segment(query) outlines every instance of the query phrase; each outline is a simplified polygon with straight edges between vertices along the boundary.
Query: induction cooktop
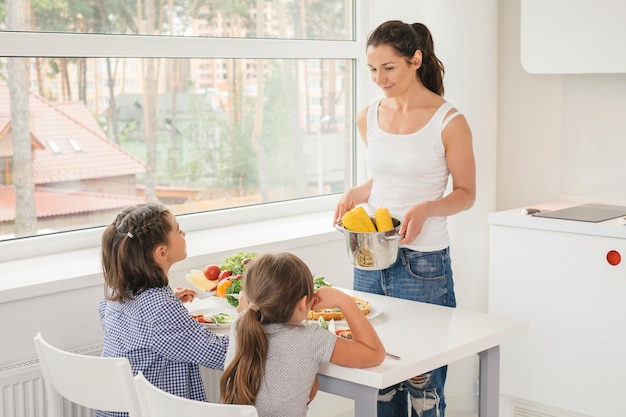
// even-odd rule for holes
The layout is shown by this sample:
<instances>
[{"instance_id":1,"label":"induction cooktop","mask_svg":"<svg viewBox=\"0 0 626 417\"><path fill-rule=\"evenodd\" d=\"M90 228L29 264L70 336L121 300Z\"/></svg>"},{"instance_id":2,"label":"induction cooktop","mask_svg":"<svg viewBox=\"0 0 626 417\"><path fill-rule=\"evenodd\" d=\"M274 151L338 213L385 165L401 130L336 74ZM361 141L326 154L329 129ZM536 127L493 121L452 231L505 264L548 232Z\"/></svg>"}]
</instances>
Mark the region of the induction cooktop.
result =
<instances>
[{"instance_id":1,"label":"induction cooktop","mask_svg":"<svg viewBox=\"0 0 626 417\"><path fill-rule=\"evenodd\" d=\"M564 209L543 212L532 214L536 217L540 217L588 222L596 223L612 219L623 216L626 216L626 207L622 206L618 206L597 204L583 204L585 205L576 206Z\"/></svg>"}]
</instances>

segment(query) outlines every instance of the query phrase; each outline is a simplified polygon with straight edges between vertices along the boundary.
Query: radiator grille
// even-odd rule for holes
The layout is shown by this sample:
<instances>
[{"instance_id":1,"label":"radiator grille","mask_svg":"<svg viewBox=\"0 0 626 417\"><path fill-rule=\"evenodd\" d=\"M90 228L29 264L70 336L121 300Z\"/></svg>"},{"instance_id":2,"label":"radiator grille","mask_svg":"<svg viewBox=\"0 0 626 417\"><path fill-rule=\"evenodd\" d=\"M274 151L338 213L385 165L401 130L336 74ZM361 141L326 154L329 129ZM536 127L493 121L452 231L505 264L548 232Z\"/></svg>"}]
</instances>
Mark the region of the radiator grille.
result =
<instances>
[{"instance_id":1,"label":"radiator grille","mask_svg":"<svg viewBox=\"0 0 626 417\"><path fill-rule=\"evenodd\" d=\"M24 361L0 366L0 417L47 417L46 409L45 390L38 359L31 359ZM93 417L93 411L64 400L63 409L63 416L68 417ZM99 355L103 349L101 344L78 348L70 351L78 354Z\"/></svg>"},{"instance_id":2,"label":"radiator grille","mask_svg":"<svg viewBox=\"0 0 626 417\"><path fill-rule=\"evenodd\" d=\"M517 401L511 401L512 409L512 416L515 417L591 417L584 415L570 412L549 407L544 405L527 402Z\"/></svg>"}]
</instances>

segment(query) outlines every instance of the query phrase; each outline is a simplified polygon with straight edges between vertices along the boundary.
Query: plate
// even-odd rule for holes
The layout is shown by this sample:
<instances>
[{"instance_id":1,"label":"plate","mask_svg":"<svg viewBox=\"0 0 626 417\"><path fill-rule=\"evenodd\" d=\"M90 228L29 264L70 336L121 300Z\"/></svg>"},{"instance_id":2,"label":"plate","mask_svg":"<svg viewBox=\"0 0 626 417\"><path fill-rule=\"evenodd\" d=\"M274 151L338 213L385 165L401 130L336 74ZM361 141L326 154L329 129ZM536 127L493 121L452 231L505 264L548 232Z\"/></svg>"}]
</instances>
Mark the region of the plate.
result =
<instances>
[{"instance_id":1,"label":"plate","mask_svg":"<svg viewBox=\"0 0 626 417\"><path fill-rule=\"evenodd\" d=\"M373 305L370 302L370 311L365 317L369 320L379 316L382 312L382 310L377 308ZM347 325L347 321L343 320L335 320L335 323L344 326L342 325Z\"/></svg>"},{"instance_id":2,"label":"plate","mask_svg":"<svg viewBox=\"0 0 626 417\"><path fill-rule=\"evenodd\" d=\"M230 328L232 324L235 320L238 317L231 312L226 312L225 309L205 309L201 310L190 311L191 315L202 315L206 317L210 316L219 315L223 315L224 319L223 323L202 323L205 327L213 329L226 329Z\"/></svg>"}]
</instances>

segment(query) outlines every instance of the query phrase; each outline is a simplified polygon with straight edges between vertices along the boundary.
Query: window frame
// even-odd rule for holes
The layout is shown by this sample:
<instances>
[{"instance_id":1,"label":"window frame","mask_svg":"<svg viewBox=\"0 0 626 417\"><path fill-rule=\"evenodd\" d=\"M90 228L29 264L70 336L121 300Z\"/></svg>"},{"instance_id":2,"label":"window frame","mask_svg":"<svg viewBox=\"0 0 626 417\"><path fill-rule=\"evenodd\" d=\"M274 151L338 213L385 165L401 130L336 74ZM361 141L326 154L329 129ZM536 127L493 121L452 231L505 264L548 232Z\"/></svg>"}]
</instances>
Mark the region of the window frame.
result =
<instances>
[{"instance_id":1,"label":"window frame","mask_svg":"<svg viewBox=\"0 0 626 417\"><path fill-rule=\"evenodd\" d=\"M163 58L226 58L345 59L354 60L352 79L355 95L355 112L362 106L359 91L363 91L366 72L357 70L365 67L364 53L366 34L365 28L368 12L367 7L356 1L353 4L354 40L302 40L280 39L222 38L137 35L38 32L34 31L0 31L0 57L79 57L102 58L106 57ZM256 222L322 211L332 211L337 201L337 194L329 195L188 214L177 216L183 230L190 232L231 225ZM96 247L100 245L101 234L104 226L0 241L0 262ZM358 166L357 161L362 159L356 145L356 128L351 141L351 166L347 168L352 186L364 176L365 168Z\"/></svg>"}]
</instances>

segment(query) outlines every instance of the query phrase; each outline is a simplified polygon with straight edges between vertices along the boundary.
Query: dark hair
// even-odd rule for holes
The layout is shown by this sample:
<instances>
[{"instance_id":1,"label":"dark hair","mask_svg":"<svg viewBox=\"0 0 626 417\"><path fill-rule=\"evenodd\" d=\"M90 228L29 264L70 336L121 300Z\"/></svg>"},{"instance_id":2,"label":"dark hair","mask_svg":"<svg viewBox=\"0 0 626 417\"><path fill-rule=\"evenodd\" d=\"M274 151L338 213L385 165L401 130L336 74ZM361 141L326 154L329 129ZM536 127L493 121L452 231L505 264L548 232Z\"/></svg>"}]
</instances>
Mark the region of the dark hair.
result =
<instances>
[{"instance_id":1,"label":"dark hair","mask_svg":"<svg viewBox=\"0 0 626 417\"><path fill-rule=\"evenodd\" d=\"M425 87L442 97L444 93L443 81L444 69L443 63L436 56L434 50L434 43L430 31L424 24L418 23L409 24L396 20L391 20L383 23L370 33L366 47L372 46L387 45L391 46L397 55L404 57L409 63L413 59L415 52L418 50L422 51L422 63L420 67L417 71L417 75Z\"/></svg>"},{"instance_id":2,"label":"dark hair","mask_svg":"<svg viewBox=\"0 0 626 417\"><path fill-rule=\"evenodd\" d=\"M273 323L285 323L289 322L299 301L304 296L311 301L314 291L313 275L307 265L297 256L287 252L276 254L264 254L249 263L244 273L244 291L250 307L238 319L236 327L237 347L233 360L225 370L220 382L222 402L228 404L254 404L259 390L265 367L268 348L268 341L262 325Z\"/></svg>"},{"instance_id":3,"label":"dark hair","mask_svg":"<svg viewBox=\"0 0 626 417\"><path fill-rule=\"evenodd\" d=\"M162 287L168 284L168 279L166 274L156 262L153 255L154 249L159 245L168 243L168 236L173 227L169 218L170 211L162 205L155 203L140 204L126 208L118 214L114 222L104 229L102 240L102 265L107 299L122 302L132 300L134 296L150 288L157 287Z\"/></svg>"}]
</instances>

